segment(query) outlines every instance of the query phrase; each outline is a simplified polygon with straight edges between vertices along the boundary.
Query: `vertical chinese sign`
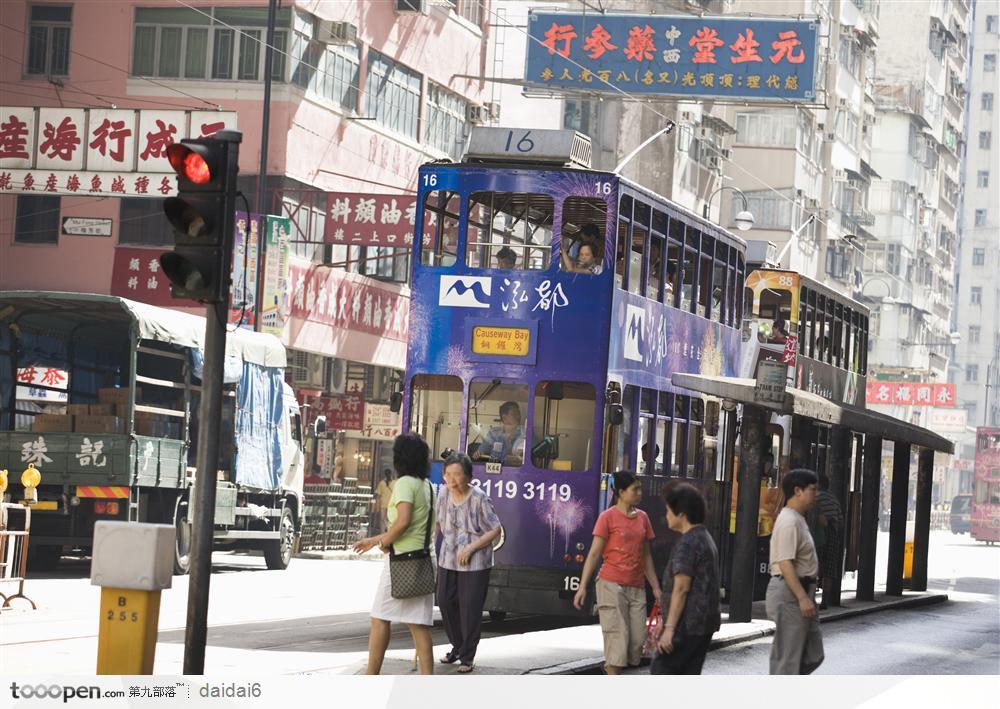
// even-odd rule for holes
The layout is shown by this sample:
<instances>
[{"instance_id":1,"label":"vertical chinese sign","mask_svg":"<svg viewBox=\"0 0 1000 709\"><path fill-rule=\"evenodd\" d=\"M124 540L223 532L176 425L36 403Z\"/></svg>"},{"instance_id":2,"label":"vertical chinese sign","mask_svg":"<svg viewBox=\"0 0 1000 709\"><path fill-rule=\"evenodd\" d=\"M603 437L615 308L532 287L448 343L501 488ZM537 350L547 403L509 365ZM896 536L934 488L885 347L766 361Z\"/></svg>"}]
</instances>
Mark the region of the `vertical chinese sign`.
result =
<instances>
[{"instance_id":1,"label":"vertical chinese sign","mask_svg":"<svg viewBox=\"0 0 1000 709\"><path fill-rule=\"evenodd\" d=\"M263 223L262 215L237 212L235 221L231 275L229 322L253 330L257 295L257 282L259 247L259 241Z\"/></svg>"},{"instance_id":2,"label":"vertical chinese sign","mask_svg":"<svg viewBox=\"0 0 1000 709\"><path fill-rule=\"evenodd\" d=\"M265 235L266 245L264 259L264 270L263 285L260 304L260 330L281 338L286 312L285 302L287 289L289 266L291 222L287 217L267 216L265 222Z\"/></svg>"},{"instance_id":3,"label":"vertical chinese sign","mask_svg":"<svg viewBox=\"0 0 1000 709\"><path fill-rule=\"evenodd\" d=\"M647 94L809 103L816 102L815 85L819 23L816 19L648 15L613 15L541 12L529 12L525 84L573 92Z\"/></svg>"}]
</instances>

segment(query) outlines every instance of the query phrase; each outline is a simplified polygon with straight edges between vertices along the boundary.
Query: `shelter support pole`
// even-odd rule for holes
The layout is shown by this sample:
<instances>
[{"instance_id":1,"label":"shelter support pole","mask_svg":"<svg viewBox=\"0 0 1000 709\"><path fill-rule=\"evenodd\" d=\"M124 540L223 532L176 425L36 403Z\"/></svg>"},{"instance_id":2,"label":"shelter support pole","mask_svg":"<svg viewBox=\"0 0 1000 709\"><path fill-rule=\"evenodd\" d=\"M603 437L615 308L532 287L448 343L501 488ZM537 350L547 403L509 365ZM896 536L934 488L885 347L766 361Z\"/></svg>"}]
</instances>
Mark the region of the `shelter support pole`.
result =
<instances>
[{"instance_id":1,"label":"shelter support pole","mask_svg":"<svg viewBox=\"0 0 1000 709\"><path fill-rule=\"evenodd\" d=\"M862 480L862 502L861 506L859 562L856 599L861 600L874 600L875 567L878 525L878 503L880 483L880 473L882 438L872 434L866 434L865 438Z\"/></svg>"},{"instance_id":2,"label":"shelter support pole","mask_svg":"<svg viewBox=\"0 0 1000 709\"><path fill-rule=\"evenodd\" d=\"M751 620L755 581L757 534L760 497L760 481L763 474L763 453L767 446L765 428L769 418L768 412L761 407L744 404L741 432L741 464L738 476L738 495L736 515L736 535L731 578L729 618L731 622L747 622Z\"/></svg>"},{"instance_id":3,"label":"shelter support pole","mask_svg":"<svg viewBox=\"0 0 1000 709\"><path fill-rule=\"evenodd\" d=\"M841 508L843 521L847 519L847 501L851 472L851 453L852 435L850 430L840 426L834 426L831 433L830 491L836 498ZM832 586L823 589L823 601L830 606L840 606L840 599L843 573L842 564L846 525L842 522L837 531L837 558L836 562L837 572L830 580Z\"/></svg>"},{"instance_id":4,"label":"shelter support pole","mask_svg":"<svg viewBox=\"0 0 1000 709\"><path fill-rule=\"evenodd\" d=\"M927 591L927 575L929 551L929 532L931 505L931 493L933 478L934 450L922 447L919 452L918 459L914 540L914 552L911 585L911 590L918 591Z\"/></svg>"},{"instance_id":5,"label":"shelter support pole","mask_svg":"<svg viewBox=\"0 0 1000 709\"><path fill-rule=\"evenodd\" d=\"M886 594L894 596L902 596L905 539L910 457L910 444L896 440L894 444L892 480L891 489L891 503Z\"/></svg>"},{"instance_id":6,"label":"shelter support pole","mask_svg":"<svg viewBox=\"0 0 1000 709\"><path fill-rule=\"evenodd\" d=\"M810 437L812 435L811 424L808 420L798 417L793 417L790 432L791 437L790 448L789 469L804 468L813 469L811 454Z\"/></svg>"}]
</instances>

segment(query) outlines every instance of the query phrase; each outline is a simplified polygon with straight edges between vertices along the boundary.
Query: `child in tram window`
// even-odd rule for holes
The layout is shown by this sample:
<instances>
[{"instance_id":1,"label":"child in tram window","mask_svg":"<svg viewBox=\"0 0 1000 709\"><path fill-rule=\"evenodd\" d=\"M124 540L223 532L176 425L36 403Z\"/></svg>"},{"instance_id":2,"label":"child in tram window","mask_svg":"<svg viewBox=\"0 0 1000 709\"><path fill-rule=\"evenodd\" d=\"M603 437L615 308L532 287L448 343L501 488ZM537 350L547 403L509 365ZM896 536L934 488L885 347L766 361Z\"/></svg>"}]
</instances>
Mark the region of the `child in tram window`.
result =
<instances>
[{"instance_id":1,"label":"child in tram window","mask_svg":"<svg viewBox=\"0 0 1000 709\"><path fill-rule=\"evenodd\" d=\"M513 249L507 246L504 246L496 252L497 268L504 269L514 269L516 266L516 255Z\"/></svg>"}]
</instances>

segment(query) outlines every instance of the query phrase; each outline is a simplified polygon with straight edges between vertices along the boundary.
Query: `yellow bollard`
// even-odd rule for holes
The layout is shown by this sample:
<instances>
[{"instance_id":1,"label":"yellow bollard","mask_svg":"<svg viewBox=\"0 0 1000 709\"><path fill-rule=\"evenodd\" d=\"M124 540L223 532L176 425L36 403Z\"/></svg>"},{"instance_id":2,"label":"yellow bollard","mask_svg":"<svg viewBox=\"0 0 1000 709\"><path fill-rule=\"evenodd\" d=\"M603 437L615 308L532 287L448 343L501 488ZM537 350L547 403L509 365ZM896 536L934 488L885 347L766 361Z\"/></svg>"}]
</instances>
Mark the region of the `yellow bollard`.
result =
<instances>
[{"instance_id":1,"label":"yellow bollard","mask_svg":"<svg viewBox=\"0 0 1000 709\"><path fill-rule=\"evenodd\" d=\"M129 675L153 675L161 590L171 587L175 536L175 526L111 521L100 521L95 525L91 571L91 584L102 586L96 674Z\"/></svg>"},{"instance_id":2,"label":"yellow bollard","mask_svg":"<svg viewBox=\"0 0 1000 709\"><path fill-rule=\"evenodd\" d=\"M100 613L101 619L98 641L97 674L138 675L148 675L153 674L157 628L161 592L103 587L101 593Z\"/></svg>"},{"instance_id":3,"label":"yellow bollard","mask_svg":"<svg viewBox=\"0 0 1000 709\"><path fill-rule=\"evenodd\" d=\"M912 578L912 573L914 550L914 545L912 541L905 542L904 551L903 580L908 580Z\"/></svg>"}]
</instances>

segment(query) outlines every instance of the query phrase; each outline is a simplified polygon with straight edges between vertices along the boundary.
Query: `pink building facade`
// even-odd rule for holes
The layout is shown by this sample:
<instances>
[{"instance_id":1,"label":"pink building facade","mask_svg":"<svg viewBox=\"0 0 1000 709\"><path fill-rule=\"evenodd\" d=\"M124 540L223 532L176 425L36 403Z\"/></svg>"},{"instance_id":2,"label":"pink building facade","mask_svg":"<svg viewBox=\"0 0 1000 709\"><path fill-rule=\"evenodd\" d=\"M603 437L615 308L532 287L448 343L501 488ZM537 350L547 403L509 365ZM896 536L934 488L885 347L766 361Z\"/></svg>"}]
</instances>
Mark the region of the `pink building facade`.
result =
<instances>
[{"instance_id":1,"label":"pink building facade","mask_svg":"<svg viewBox=\"0 0 1000 709\"><path fill-rule=\"evenodd\" d=\"M415 193L418 166L432 159L459 156L472 119L487 115L485 74L490 4L479 0L378 0L330 3L283 0L277 13L264 205L256 205L260 170L267 1L150 0L100 3L6 1L0 35L0 290L53 290L116 294L163 305L166 283L156 272L155 258L173 244L162 210L162 198L174 187L161 152L170 141L207 134L221 127L241 130L240 185L252 211L289 217L292 221L290 299L283 337L293 353L289 378L314 397L355 387L377 406L404 365L406 336L399 305L408 297L405 217L393 245L345 236L327 207L347 200L356 206L358 193L391 195L402 205ZM312 283L345 282L381 312L393 308L383 327L312 315L313 293L294 293ZM351 461L362 461L369 472L380 465L376 447L350 443L365 440L364 431L347 432L347 445L337 445L342 472L364 474ZM194 308L198 304L166 301L171 307ZM137 275L122 273L138 263Z\"/></svg>"}]
</instances>

